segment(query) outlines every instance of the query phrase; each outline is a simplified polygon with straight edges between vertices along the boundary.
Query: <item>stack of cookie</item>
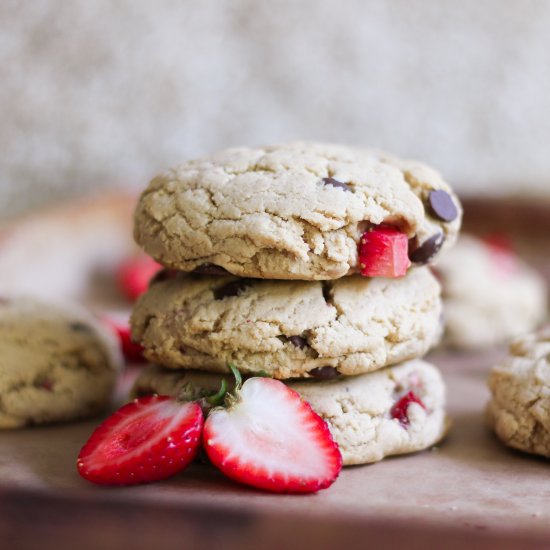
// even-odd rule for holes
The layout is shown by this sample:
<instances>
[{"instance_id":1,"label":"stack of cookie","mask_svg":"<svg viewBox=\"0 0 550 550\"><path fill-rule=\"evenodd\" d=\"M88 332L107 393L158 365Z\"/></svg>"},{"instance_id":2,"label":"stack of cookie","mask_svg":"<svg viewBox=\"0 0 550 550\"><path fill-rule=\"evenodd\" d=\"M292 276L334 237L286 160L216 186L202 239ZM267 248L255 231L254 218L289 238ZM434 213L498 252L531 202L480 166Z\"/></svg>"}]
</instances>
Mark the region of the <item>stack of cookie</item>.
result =
<instances>
[{"instance_id":1,"label":"stack of cookie","mask_svg":"<svg viewBox=\"0 0 550 550\"><path fill-rule=\"evenodd\" d=\"M439 284L426 265L455 241L460 227L461 209L457 198L438 174L420 163L400 160L380 152L310 143L294 143L260 149L238 148L184 164L153 179L138 203L135 220L135 238L148 254L166 266L135 306L131 322L134 339L142 345L146 357L157 365L146 369L135 383L134 394L158 393L192 398L217 388L233 363L245 375L266 375L288 382L326 420L341 450L345 465L377 461L387 455L417 451L436 443L445 432L445 388L438 369L420 359L441 335L441 304Z\"/></svg>"}]
</instances>

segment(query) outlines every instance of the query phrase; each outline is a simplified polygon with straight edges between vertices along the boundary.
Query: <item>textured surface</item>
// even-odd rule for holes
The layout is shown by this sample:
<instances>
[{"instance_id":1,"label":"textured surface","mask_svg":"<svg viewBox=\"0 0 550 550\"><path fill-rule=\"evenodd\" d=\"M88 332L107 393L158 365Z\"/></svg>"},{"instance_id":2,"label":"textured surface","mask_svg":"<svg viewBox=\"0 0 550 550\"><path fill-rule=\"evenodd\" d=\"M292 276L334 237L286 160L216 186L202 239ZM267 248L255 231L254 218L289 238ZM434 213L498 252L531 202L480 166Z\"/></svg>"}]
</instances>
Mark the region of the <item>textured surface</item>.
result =
<instances>
[{"instance_id":1,"label":"textured surface","mask_svg":"<svg viewBox=\"0 0 550 550\"><path fill-rule=\"evenodd\" d=\"M451 190L437 172L417 162L400 160L383 153L315 143L291 143L262 149L240 148L226 150L208 157L185 163L154 178L140 199L136 212L134 235L146 252L165 265L189 272L203 264L217 264L235 275L268 278L313 280L334 279L359 270L357 248L361 234L373 224L387 223L396 227L420 244L436 234L444 233L446 245L452 244L460 227L461 215L448 224L429 216L424 205L431 189ZM345 189L323 182L327 177L347 185ZM457 198L453 197L455 204L461 208Z\"/></svg>"},{"instance_id":2,"label":"textured surface","mask_svg":"<svg viewBox=\"0 0 550 550\"><path fill-rule=\"evenodd\" d=\"M122 362L115 337L84 311L74 306L53 304L20 298L11 300L0 300L0 428L15 428L27 425L75 419L99 413L109 403Z\"/></svg>"},{"instance_id":3,"label":"textured surface","mask_svg":"<svg viewBox=\"0 0 550 550\"><path fill-rule=\"evenodd\" d=\"M317 282L248 280L249 286L240 289L238 295L216 299L224 288L243 281L230 277L211 277L180 274L176 278L155 283L136 305L131 320L133 337L144 346L144 353L152 361L173 368L190 368L228 372L227 362L234 362L242 372L266 372L278 378L307 377L314 368L329 366L336 368L341 374L357 374L373 370L424 354L438 337L441 308L439 285L426 267L413 270L403 279L368 279L357 276L326 283ZM301 337L296 346L290 338L295 336Z\"/></svg>"},{"instance_id":4,"label":"textured surface","mask_svg":"<svg viewBox=\"0 0 550 550\"><path fill-rule=\"evenodd\" d=\"M492 369L489 381L492 397L487 409L487 419L499 438L507 445L520 450L550 457L550 327L517 339L510 344L509 355Z\"/></svg>"},{"instance_id":5,"label":"textured surface","mask_svg":"<svg viewBox=\"0 0 550 550\"><path fill-rule=\"evenodd\" d=\"M276 4L251 0L185 2L132 0L75 0L60 7L57 1L26 2L7 0L0 2L0 104L3 110L0 131L0 212L8 215L42 201L100 186L110 188L114 178L140 187L160 168L216 150L242 143L258 144L304 138L378 146L435 164L463 193L548 192L550 126L541 114L550 112L550 36L550 3L544 0L524 0L520 11L514 2L468 0L449 2L395 0L391 1L281 0Z\"/></svg>"},{"instance_id":6,"label":"textured surface","mask_svg":"<svg viewBox=\"0 0 550 550\"><path fill-rule=\"evenodd\" d=\"M427 448L435 443L443 436L445 429L445 388L441 376L436 368L424 361L414 360L373 373L327 381L289 382L289 386L296 390L328 424L334 438L339 446L345 465L350 465L377 462L386 456L413 452ZM202 373L195 371L173 371L156 367L150 367L142 371L133 388L133 395L145 395L149 393L179 397L186 400L196 400L204 391L216 392L220 385L220 375ZM427 410L416 404L411 405L407 411L410 422L406 427L391 417L390 410L399 397L412 390L423 402Z\"/></svg>"},{"instance_id":7,"label":"textured surface","mask_svg":"<svg viewBox=\"0 0 550 550\"><path fill-rule=\"evenodd\" d=\"M444 343L461 348L472 348L496 345L512 337L532 330L544 320L547 312L547 292L544 278L518 257L472 236L463 235L459 239L455 247L442 255L436 269L441 280L443 291L445 323Z\"/></svg>"}]
</instances>

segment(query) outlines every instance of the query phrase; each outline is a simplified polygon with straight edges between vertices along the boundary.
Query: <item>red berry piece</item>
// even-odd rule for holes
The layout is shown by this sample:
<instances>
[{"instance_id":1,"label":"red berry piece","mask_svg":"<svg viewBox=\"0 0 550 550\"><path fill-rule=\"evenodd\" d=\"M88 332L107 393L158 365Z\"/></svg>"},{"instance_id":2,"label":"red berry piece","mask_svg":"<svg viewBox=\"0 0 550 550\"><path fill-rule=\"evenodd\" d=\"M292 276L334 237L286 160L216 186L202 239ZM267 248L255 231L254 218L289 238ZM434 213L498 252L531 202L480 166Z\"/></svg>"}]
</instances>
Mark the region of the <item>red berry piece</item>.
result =
<instances>
[{"instance_id":1,"label":"red berry piece","mask_svg":"<svg viewBox=\"0 0 550 550\"><path fill-rule=\"evenodd\" d=\"M129 325L126 323L116 321L111 318L105 320L106 324L115 332L119 340L122 353L127 361L136 363L145 362L145 359L143 355L143 349L141 345L134 343L131 339L131 333Z\"/></svg>"},{"instance_id":2,"label":"red berry piece","mask_svg":"<svg viewBox=\"0 0 550 550\"><path fill-rule=\"evenodd\" d=\"M255 377L247 380L242 386L238 383L235 393L226 400L229 407L213 409L206 420L203 433L203 444L211 462L227 476L239 482L269 491L281 493L310 493L329 487L336 479L342 467L342 459L338 446L333 440L326 422L314 412L309 404L301 399L299 394L277 380Z\"/></svg>"},{"instance_id":3,"label":"red berry piece","mask_svg":"<svg viewBox=\"0 0 550 550\"><path fill-rule=\"evenodd\" d=\"M360 241L359 248L359 260L361 267L361 274L370 277L383 277L394 278L404 276L411 264L408 254L408 239L407 235L393 228L381 226L363 234Z\"/></svg>"},{"instance_id":4,"label":"red berry piece","mask_svg":"<svg viewBox=\"0 0 550 550\"><path fill-rule=\"evenodd\" d=\"M81 450L77 462L77 468L80 475L91 482L104 485L126 485L153 482L173 476L187 467L196 456L200 443L203 424L203 412L197 403L180 403L171 397L163 396L148 396L137 399L121 408L99 426Z\"/></svg>"},{"instance_id":5,"label":"red berry piece","mask_svg":"<svg viewBox=\"0 0 550 550\"><path fill-rule=\"evenodd\" d=\"M163 267L151 258L143 255L127 260L120 265L117 271L117 281L120 289L127 298L134 301L147 290L150 281Z\"/></svg>"},{"instance_id":6,"label":"red berry piece","mask_svg":"<svg viewBox=\"0 0 550 550\"><path fill-rule=\"evenodd\" d=\"M497 272L504 277L507 277L516 273L518 269L518 265L517 258L513 244L509 237L504 234L493 234L484 238L484 241L489 250L492 260Z\"/></svg>"},{"instance_id":7,"label":"red berry piece","mask_svg":"<svg viewBox=\"0 0 550 550\"><path fill-rule=\"evenodd\" d=\"M410 423L408 416L408 409L411 404L415 403L419 405L424 409L426 409L426 407L422 401L413 391L410 391L404 395L395 403L391 409L390 413L392 418L398 420L403 427L407 427Z\"/></svg>"}]
</instances>

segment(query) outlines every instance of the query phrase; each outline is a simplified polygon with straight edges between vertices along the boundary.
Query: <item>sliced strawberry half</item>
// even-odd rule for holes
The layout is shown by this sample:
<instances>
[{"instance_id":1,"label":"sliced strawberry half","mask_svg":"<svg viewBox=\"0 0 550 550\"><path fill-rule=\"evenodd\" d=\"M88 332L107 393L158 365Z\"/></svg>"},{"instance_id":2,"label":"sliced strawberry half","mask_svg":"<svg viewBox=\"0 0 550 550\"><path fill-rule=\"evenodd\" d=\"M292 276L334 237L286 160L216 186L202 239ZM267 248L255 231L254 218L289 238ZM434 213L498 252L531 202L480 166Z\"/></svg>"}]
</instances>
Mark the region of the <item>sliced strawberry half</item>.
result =
<instances>
[{"instance_id":1,"label":"sliced strawberry half","mask_svg":"<svg viewBox=\"0 0 550 550\"><path fill-rule=\"evenodd\" d=\"M150 257L145 255L141 255L127 260L120 265L116 275L119 288L128 299L134 301L145 292L148 288L150 280L162 269L162 266Z\"/></svg>"},{"instance_id":2,"label":"sliced strawberry half","mask_svg":"<svg viewBox=\"0 0 550 550\"><path fill-rule=\"evenodd\" d=\"M383 277L394 278L404 276L411 264L408 254L408 239L407 235L391 227L380 226L364 233L361 238L359 246L359 260L361 268L361 274L370 277Z\"/></svg>"},{"instance_id":3,"label":"sliced strawberry half","mask_svg":"<svg viewBox=\"0 0 550 550\"><path fill-rule=\"evenodd\" d=\"M422 401L413 391L409 391L398 400L393 406L390 412L392 418L398 420L400 424L404 427L406 427L410 424L410 420L408 416L408 412L409 406L413 403L420 405L423 409L427 409L425 405Z\"/></svg>"},{"instance_id":4,"label":"sliced strawberry half","mask_svg":"<svg viewBox=\"0 0 550 550\"><path fill-rule=\"evenodd\" d=\"M212 463L226 475L235 480L258 488L281 493L310 493L329 487L336 479L342 467L342 458L338 446L333 440L326 422L314 412L309 404L301 399L300 395L277 380L256 377L249 379L227 399L228 407L213 409L206 420L203 433L203 445Z\"/></svg>"},{"instance_id":5,"label":"sliced strawberry half","mask_svg":"<svg viewBox=\"0 0 550 550\"><path fill-rule=\"evenodd\" d=\"M129 362L140 363L145 361L143 354L143 350L142 346L132 341L131 336L131 332L129 324L109 317L104 319L105 323L115 332L119 340L121 350L125 358Z\"/></svg>"},{"instance_id":6,"label":"sliced strawberry half","mask_svg":"<svg viewBox=\"0 0 550 550\"><path fill-rule=\"evenodd\" d=\"M77 462L78 473L84 478L94 483L106 485L126 485L152 482L170 477L184 469L195 458L200 443L203 424L203 412L197 403L180 403L171 397L163 396L146 396L135 400L121 408L101 424L94 432L80 452Z\"/></svg>"}]
</instances>

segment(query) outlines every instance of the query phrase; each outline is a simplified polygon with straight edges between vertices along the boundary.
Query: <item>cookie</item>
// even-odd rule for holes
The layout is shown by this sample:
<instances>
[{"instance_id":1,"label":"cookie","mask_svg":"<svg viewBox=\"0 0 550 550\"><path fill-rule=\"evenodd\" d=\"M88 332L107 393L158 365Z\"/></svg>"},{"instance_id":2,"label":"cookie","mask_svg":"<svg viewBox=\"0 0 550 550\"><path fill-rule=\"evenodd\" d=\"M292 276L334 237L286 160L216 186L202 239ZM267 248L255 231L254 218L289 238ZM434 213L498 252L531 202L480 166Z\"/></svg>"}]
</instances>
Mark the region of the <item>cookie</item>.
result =
<instances>
[{"instance_id":1,"label":"cookie","mask_svg":"<svg viewBox=\"0 0 550 550\"><path fill-rule=\"evenodd\" d=\"M498 437L506 445L527 452L550 457L550 326L540 331L519 337L511 343L508 356L499 364L493 368L488 381L492 396L487 408L487 421Z\"/></svg>"},{"instance_id":2,"label":"cookie","mask_svg":"<svg viewBox=\"0 0 550 550\"><path fill-rule=\"evenodd\" d=\"M122 361L117 342L112 334L84 311L74 306L52 304L27 298L0 299L0 428L16 428L31 424L39 424L76 419L99 413L109 402Z\"/></svg>"},{"instance_id":3,"label":"cookie","mask_svg":"<svg viewBox=\"0 0 550 550\"><path fill-rule=\"evenodd\" d=\"M188 368L228 373L228 363L236 363L243 373L265 373L280 379L299 377L325 377L360 374L423 355L430 347L439 334L441 307L439 284L427 267L410 270L406 277L399 279L348 277L329 282L244 279L227 276L206 276L178 273L165 280L159 277L136 304L131 319L133 339L143 346L145 355L149 360L171 368Z\"/></svg>"},{"instance_id":4,"label":"cookie","mask_svg":"<svg viewBox=\"0 0 550 550\"><path fill-rule=\"evenodd\" d=\"M436 267L436 271L442 283L445 321L445 331L444 342L451 346L463 348L477 348L494 345L535 328L544 320L547 309L547 294L544 278L501 244L483 241L474 237L462 235L459 239L455 247L442 255Z\"/></svg>"},{"instance_id":5,"label":"cookie","mask_svg":"<svg viewBox=\"0 0 550 550\"><path fill-rule=\"evenodd\" d=\"M342 453L344 465L364 464L378 461L387 456L415 452L436 444L446 432L445 399L445 387L439 371L432 365L420 360L414 360L368 374L323 381L313 380L287 382L289 386L298 392L327 423ZM143 371L134 384L132 395L139 396L154 393L179 397L185 400L195 400L209 393L216 392L224 376L195 371L174 371L151 365ZM233 384L230 376L224 377L230 388Z\"/></svg>"},{"instance_id":6,"label":"cookie","mask_svg":"<svg viewBox=\"0 0 550 550\"><path fill-rule=\"evenodd\" d=\"M198 160L189 161L154 178L140 198L135 215L134 237L147 253L166 266L185 271L226 270L232 274L245 277L276 279L329 280L359 272L358 246L362 235L369 229L382 224L394 226L410 238L410 257L413 262L426 263L432 260L441 248L452 245L460 228L462 211L458 199L437 172L417 162L401 160L377 151L314 143L291 143L272 147L229 149Z\"/></svg>"}]
</instances>

